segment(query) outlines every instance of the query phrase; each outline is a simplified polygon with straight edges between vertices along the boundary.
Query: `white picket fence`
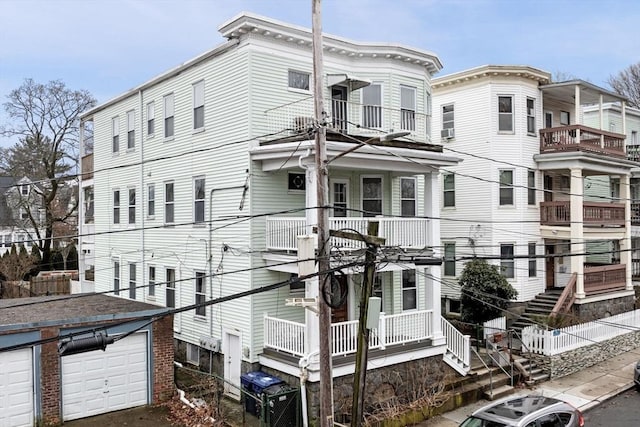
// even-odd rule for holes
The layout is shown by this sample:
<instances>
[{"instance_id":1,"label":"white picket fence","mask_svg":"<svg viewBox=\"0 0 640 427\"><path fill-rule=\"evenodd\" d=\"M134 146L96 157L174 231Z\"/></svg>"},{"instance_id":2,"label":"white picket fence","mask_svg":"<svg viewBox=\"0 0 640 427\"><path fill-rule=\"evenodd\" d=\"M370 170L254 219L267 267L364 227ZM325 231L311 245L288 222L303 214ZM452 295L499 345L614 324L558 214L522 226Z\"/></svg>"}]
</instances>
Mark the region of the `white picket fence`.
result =
<instances>
[{"instance_id":1,"label":"white picket fence","mask_svg":"<svg viewBox=\"0 0 640 427\"><path fill-rule=\"evenodd\" d=\"M506 332L506 317L501 317L490 320L483 323L484 338L485 340L489 337L497 333L502 333Z\"/></svg>"},{"instance_id":2,"label":"white picket fence","mask_svg":"<svg viewBox=\"0 0 640 427\"><path fill-rule=\"evenodd\" d=\"M554 330L544 330L537 326L526 327L522 331L522 342L531 352L548 356L559 354L582 347L605 341L627 333L636 332L640 326L640 309L586 323Z\"/></svg>"}]
</instances>

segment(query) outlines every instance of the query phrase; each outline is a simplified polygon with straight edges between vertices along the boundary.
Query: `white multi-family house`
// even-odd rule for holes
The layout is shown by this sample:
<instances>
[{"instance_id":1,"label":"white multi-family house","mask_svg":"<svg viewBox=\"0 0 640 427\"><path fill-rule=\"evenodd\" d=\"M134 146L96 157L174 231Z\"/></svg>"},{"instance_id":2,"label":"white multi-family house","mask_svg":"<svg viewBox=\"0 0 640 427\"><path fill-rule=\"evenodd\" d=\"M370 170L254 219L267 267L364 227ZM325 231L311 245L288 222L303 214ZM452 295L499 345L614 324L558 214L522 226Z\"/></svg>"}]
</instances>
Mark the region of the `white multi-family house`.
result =
<instances>
[{"instance_id":1,"label":"white multi-family house","mask_svg":"<svg viewBox=\"0 0 640 427\"><path fill-rule=\"evenodd\" d=\"M230 296L279 283L287 286L177 313L174 322L175 337L188 362L220 373L227 381L227 394L239 396L241 372L260 367L295 383L304 365L310 391L318 391L318 318L313 310L319 298L317 285L297 283L299 235L312 235L316 220L315 128L326 125L330 203L330 229L366 233L368 221L377 221L385 244L379 251L386 259L377 265L374 294L381 299L381 313L371 341L370 366L397 373L398 382L418 371L398 368L408 363L434 367L429 372L440 372L443 360L461 368L447 351L448 324L440 318L440 265L426 265L439 259L439 168L455 166L458 156L443 154L441 145L430 142L431 77L442 65L434 53L393 44L360 43L325 34L323 84L327 120L314 121L311 30L244 13L219 26L227 42L83 114L82 121L93 125L93 180L95 243L95 290L178 308ZM348 263L362 258L362 246L353 240L331 238L332 268L345 267L321 293L332 304L333 376L337 384L351 384L363 269ZM335 387L335 399L346 401L345 387Z\"/></svg>"},{"instance_id":2,"label":"white multi-family house","mask_svg":"<svg viewBox=\"0 0 640 427\"><path fill-rule=\"evenodd\" d=\"M529 66L494 66L488 65L433 79L434 131L444 146L444 152L462 157L463 163L442 169L441 235L444 257L442 292L445 306L451 311L459 310L460 289L456 280L464 266L464 260L474 257L486 257L499 266L518 293L517 302L527 302L546 292L555 293L557 300L555 311L572 313L588 320L633 309L634 301L631 274L630 180L635 163L626 158L624 122L612 129L604 120L603 104L616 102L624 112L626 98L582 80L552 82L549 73ZM595 120L586 121L585 109L588 104L595 115Z\"/></svg>"},{"instance_id":3,"label":"white multi-family house","mask_svg":"<svg viewBox=\"0 0 640 427\"><path fill-rule=\"evenodd\" d=\"M11 249L13 245L21 245L30 250L37 240L37 235L30 219L30 215L35 215L35 220L39 222L41 213L41 199L33 189L34 183L27 177L23 177L19 179L7 176L0 176L0 256Z\"/></svg>"}]
</instances>

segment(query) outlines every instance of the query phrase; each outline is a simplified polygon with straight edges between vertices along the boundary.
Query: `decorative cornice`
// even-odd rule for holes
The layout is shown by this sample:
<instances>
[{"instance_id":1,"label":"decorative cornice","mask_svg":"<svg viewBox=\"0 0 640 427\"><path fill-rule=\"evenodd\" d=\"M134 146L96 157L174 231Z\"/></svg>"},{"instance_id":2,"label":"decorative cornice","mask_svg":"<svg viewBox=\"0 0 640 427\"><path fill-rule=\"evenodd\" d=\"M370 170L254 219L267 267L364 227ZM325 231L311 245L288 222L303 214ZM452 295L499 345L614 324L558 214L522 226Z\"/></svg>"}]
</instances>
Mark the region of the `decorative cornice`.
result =
<instances>
[{"instance_id":1,"label":"decorative cornice","mask_svg":"<svg viewBox=\"0 0 640 427\"><path fill-rule=\"evenodd\" d=\"M551 74L545 71L529 66L497 65L486 65L459 72L436 78L432 80L432 87L436 89L486 78L499 77L507 77L527 79L534 81L540 84L548 84L551 79Z\"/></svg>"}]
</instances>

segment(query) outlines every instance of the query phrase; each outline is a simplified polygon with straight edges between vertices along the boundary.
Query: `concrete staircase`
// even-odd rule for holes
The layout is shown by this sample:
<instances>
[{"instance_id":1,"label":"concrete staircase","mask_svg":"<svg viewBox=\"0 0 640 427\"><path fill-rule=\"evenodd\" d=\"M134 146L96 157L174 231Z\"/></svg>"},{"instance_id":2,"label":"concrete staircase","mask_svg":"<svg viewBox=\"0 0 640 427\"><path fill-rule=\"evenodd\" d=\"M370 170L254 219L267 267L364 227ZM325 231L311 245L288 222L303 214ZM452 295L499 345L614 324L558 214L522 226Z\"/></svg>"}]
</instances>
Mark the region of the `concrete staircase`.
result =
<instances>
[{"instance_id":1,"label":"concrete staircase","mask_svg":"<svg viewBox=\"0 0 640 427\"><path fill-rule=\"evenodd\" d=\"M541 319L546 319L552 311L562 292L561 288L557 289L550 289L543 293L539 294L532 300L527 303L525 310L522 314L511 326L520 336L523 328L539 323Z\"/></svg>"}]
</instances>

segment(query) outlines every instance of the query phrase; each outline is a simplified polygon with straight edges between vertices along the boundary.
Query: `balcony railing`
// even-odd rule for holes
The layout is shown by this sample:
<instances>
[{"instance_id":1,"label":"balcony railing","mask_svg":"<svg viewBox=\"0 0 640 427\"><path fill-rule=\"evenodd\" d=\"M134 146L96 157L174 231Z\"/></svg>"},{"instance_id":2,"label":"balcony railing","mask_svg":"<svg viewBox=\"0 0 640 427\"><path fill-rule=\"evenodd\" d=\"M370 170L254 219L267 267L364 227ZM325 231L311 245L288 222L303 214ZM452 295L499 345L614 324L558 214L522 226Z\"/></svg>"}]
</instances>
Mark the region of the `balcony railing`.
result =
<instances>
[{"instance_id":1,"label":"balcony railing","mask_svg":"<svg viewBox=\"0 0 640 427\"><path fill-rule=\"evenodd\" d=\"M603 293L619 291L626 289L626 265L622 264L613 264L611 265L588 267L584 267L584 291L587 296L595 295Z\"/></svg>"},{"instance_id":2,"label":"balcony railing","mask_svg":"<svg viewBox=\"0 0 640 427\"><path fill-rule=\"evenodd\" d=\"M640 225L640 202L635 202L635 201L631 203L631 224L634 225Z\"/></svg>"},{"instance_id":3,"label":"balcony railing","mask_svg":"<svg viewBox=\"0 0 640 427\"><path fill-rule=\"evenodd\" d=\"M570 125L561 127L540 129L540 153L582 151L608 155L616 157L625 158L625 135L605 131L581 125Z\"/></svg>"},{"instance_id":4,"label":"balcony railing","mask_svg":"<svg viewBox=\"0 0 640 427\"><path fill-rule=\"evenodd\" d=\"M384 349L391 346L423 341L433 337L433 312L429 310L420 310L391 315L381 313L378 325L370 334L369 349ZM301 357L308 351L305 347L307 328L305 324L272 317L265 315L264 320L264 347ZM348 321L331 324L332 356L342 356L355 354L357 349L358 321Z\"/></svg>"},{"instance_id":5,"label":"balcony railing","mask_svg":"<svg viewBox=\"0 0 640 427\"><path fill-rule=\"evenodd\" d=\"M329 219L329 227L333 230L342 230L355 231L366 234L368 221L379 221L379 236L386 239L385 246L397 246L410 249L420 249L431 245L429 234L429 220L422 218L393 218L377 217L373 218L333 217ZM302 217L266 217L266 245L268 250L280 250L293 251L297 250L297 236L306 234L306 219ZM363 242L341 238L333 237L331 241L331 246L345 250L352 250L364 248Z\"/></svg>"},{"instance_id":6,"label":"balcony railing","mask_svg":"<svg viewBox=\"0 0 640 427\"><path fill-rule=\"evenodd\" d=\"M335 99L325 103L328 115L327 124L334 130L352 135L375 136L385 132L406 130L411 132L409 137L420 142L428 142L430 138L427 129L430 116L412 110L387 108L377 105L367 105ZM289 135L294 135L305 131L314 121L314 97L309 97L265 111L265 122L268 128L266 133L273 133L286 137L287 133L281 133L287 129Z\"/></svg>"},{"instance_id":7,"label":"balcony railing","mask_svg":"<svg viewBox=\"0 0 640 427\"><path fill-rule=\"evenodd\" d=\"M583 202L583 222L584 226L606 226L625 227L625 204L594 202ZM553 201L549 202L540 202L540 224L545 225L570 226L570 201Z\"/></svg>"}]
</instances>

